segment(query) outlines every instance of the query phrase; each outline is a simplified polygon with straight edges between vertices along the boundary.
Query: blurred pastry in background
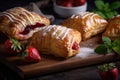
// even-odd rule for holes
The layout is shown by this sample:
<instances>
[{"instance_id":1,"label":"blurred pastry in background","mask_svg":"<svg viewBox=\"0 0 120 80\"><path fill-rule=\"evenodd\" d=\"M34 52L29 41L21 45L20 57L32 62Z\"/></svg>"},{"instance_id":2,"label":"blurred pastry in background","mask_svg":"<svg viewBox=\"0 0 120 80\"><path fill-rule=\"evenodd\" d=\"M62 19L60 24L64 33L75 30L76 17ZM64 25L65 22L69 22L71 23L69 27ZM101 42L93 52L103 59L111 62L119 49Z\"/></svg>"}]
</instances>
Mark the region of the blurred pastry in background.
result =
<instances>
[{"instance_id":1,"label":"blurred pastry in background","mask_svg":"<svg viewBox=\"0 0 120 80\"><path fill-rule=\"evenodd\" d=\"M116 38L120 38L120 15L117 16L112 18L108 21L108 25L104 33L103 32L103 36L107 36L108 37L112 40L115 40Z\"/></svg>"}]
</instances>

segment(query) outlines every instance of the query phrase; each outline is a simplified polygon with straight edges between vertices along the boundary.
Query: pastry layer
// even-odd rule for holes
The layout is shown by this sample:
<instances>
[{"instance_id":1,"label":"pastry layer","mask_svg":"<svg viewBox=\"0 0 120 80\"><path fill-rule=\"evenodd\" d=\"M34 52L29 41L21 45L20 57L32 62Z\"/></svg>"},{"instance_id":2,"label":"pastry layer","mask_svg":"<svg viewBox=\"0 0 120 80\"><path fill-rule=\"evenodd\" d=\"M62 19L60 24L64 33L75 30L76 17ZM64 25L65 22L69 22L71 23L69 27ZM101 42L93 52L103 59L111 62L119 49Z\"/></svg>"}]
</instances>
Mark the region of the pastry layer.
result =
<instances>
[{"instance_id":1,"label":"pastry layer","mask_svg":"<svg viewBox=\"0 0 120 80\"><path fill-rule=\"evenodd\" d=\"M64 26L56 25L49 25L51 26L43 27L41 30L34 34L30 42L30 46L31 45L37 48L40 52L40 53L53 55L59 57L67 58L75 55L79 52L80 46L79 44L81 40L81 36L80 32L79 32L76 30L68 28Z\"/></svg>"},{"instance_id":2,"label":"pastry layer","mask_svg":"<svg viewBox=\"0 0 120 80\"><path fill-rule=\"evenodd\" d=\"M91 37L104 31L106 27L108 22L100 16L97 14L90 12L85 12L81 13L73 15L69 18L64 21L63 21L61 25L66 26L70 28L76 29L76 30L80 31L82 36L82 40L85 40Z\"/></svg>"},{"instance_id":3,"label":"pastry layer","mask_svg":"<svg viewBox=\"0 0 120 80\"><path fill-rule=\"evenodd\" d=\"M108 22L108 25L104 33L103 32L103 36L107 36L108 37L112 39L110 40L113 40L117 38L120 38L120 15L119 15L115 17L110 19Z\"/></svg>"},{"instance_id":4,"label":"pastry layer","mask_svg":"<svg viewBox=\"0 0 120 80\"><path fill-rule=\"evenodd\" d=\"M32 37L33 33L37 32L37 30L38 32L40 28L50 24L50 23L49 19L46 18L42 16L37 14L38 13L32 12L31 12L21 7L14 7L16 8L9 9L1 13L0 14L0 31L1 31L7 35L9 37L13 37L19 40L24 40L29 38Z\"/></svg>"}]
</instances>

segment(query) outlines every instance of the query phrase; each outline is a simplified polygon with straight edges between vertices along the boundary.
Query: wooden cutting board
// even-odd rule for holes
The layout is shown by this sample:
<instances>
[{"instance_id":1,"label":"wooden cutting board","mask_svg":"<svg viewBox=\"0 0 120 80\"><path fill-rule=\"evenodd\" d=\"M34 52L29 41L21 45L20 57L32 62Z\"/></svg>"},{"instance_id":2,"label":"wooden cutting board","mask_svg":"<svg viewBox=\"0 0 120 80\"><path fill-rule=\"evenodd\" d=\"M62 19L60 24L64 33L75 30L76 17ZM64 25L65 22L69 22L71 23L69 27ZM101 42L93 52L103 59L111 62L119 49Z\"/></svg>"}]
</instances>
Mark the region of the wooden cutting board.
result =
<instances>
[{"instance_id":1,"label":"wooden cutting board","mask_svg":"<svg viewBox=\"0 0 120 80\"><path fill-rule=\"evenodd\" d=\"M99 55L94 52L94 48L98 45L100 44L101 37L99 36L95 36L88 40L81 42L80 47L81 45L80 50L79 54L78 54L75 56L68 59L64 59L58 58L51 56L46 55L42 55L42 59L41 61L37 63L27 64L21 64L19 60L16 56L8 57L6 56L5 58L10 62L11 62L17 66L17 68L21 70L23 75L24 75L25 78L28 78L34 76L40 75L44 75L50 73L61 71L62 71L75 68L87 66L95 64L97 64L110 61L117 60L119 59L119 56L114 54L115 53L110 53L106 55ZM0 49L0 53L5 53L3 46L3 44L1 44Z\"/></svg>"}]
</instances>

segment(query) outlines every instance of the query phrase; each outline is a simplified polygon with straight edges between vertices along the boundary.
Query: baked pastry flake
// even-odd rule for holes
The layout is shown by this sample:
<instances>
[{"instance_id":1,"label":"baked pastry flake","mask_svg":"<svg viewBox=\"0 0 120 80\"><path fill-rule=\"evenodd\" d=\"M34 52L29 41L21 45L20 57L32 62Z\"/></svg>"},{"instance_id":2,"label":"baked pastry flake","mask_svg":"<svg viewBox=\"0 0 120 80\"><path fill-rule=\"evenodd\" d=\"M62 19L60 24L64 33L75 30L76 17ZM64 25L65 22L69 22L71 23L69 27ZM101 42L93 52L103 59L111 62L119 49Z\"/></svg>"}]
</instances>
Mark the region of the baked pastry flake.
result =
<instances>
[{"instance_id":1,"label":"baked pastry flake","mask_svg":"<svg viewBox=\"0 0 120 80\"><path fill-rule=\"evenodd\" d=\"M46 18L42 16L37 14L38 13L32 12L31 12L21 7L14 7L16 8L9 9L1 13L0 14L0 31L4 33L9 37L13 37L19 40L24 40L29 38L32 37L33 33L37 32L38 30L39 32L40 27L43 27L50 24L50 23L49 19Z\"/></svg>"},{"instance_id":2,"label":"baked pastry flake","mask_svg":"<svg viewBox=\"0 0 120 80\"><path fill-rule=\"evenodd\" d=\"M104 33L103 32L103 36L107 36L108 37L112 40L117 39L115 38L120 38L120 15L117 16L112 18L108 21L108 25Z\"/></svg>"},{"instance_id":3,"label":"baked pastry flake","mask_svg":"<svg viewBox=\"0 0 120 80\"><path fill-rule=\"evenodd\" d=\"M85 40L90 38L91 37L104 31L106 27L108 22L100 16L97 14L90 12L85 12L81 13L73 15L69 18L62 22L61 25L66 26L70 28L76 29L76 30L80 31L82 36L82 40Z\"/></svg>"},{"instance_id":4,"label":"baked pastry flake","mask_svg":"<svg viewBox=\"0 0 120 80\"><path fill-rule=\"evenodd\" d=\"M44 27L39 31L34 34L30 42L30 46L31 45L37 48L40 52L40 53L45 54L53 55L57 57L67 58L75 55L79 52L80 46L79 44L81 40L81 36L80 32L79 32L76 30L68 28L64 26L56 25L49 25L51 26Z\"/></svg>"}]
</instances>

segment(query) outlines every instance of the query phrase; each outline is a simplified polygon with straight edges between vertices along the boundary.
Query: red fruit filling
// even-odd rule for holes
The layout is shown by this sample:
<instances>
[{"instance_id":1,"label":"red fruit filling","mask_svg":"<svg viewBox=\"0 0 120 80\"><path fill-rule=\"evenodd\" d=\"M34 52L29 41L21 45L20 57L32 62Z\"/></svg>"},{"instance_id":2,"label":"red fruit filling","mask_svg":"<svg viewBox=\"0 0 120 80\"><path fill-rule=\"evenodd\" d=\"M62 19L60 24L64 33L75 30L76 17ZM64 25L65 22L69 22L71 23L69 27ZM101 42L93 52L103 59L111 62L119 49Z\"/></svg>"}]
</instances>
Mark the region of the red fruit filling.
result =
<instances>
[{"instance_id":1,"label":"red fruit filling","mask_svg":"<svg viewBox=\"0 0 120 80\"><path fill-rule=\"evenodd\" d=\"M76 42L75 41L72 47L73 50L78 50L79 48L79 44Z\"/></svg>"},{"instance_id":2,"label":"red fruit filling","mask_svg":"<svg viewBox=\"0 0 120 80\"><path fill-rule=\"evenodd\" d=\"M45 24L37 23L34 25L27 25L25 29L23 29L25 30L19 33L24 35L28 34L31 30L34 30L36 28L45 26Z\"/></svg>"},{"instance_id":3,"label":"red fruit filling","mask_svg":"<svg viewBox=\"0 0 120 80\"><path fill-rule=\"evenodd\" d=\"M61 6L68 7L73 7L80 6L84 4L85 4L86 0L56 0L56 4Z\"/></svg>"}]
</instances>

